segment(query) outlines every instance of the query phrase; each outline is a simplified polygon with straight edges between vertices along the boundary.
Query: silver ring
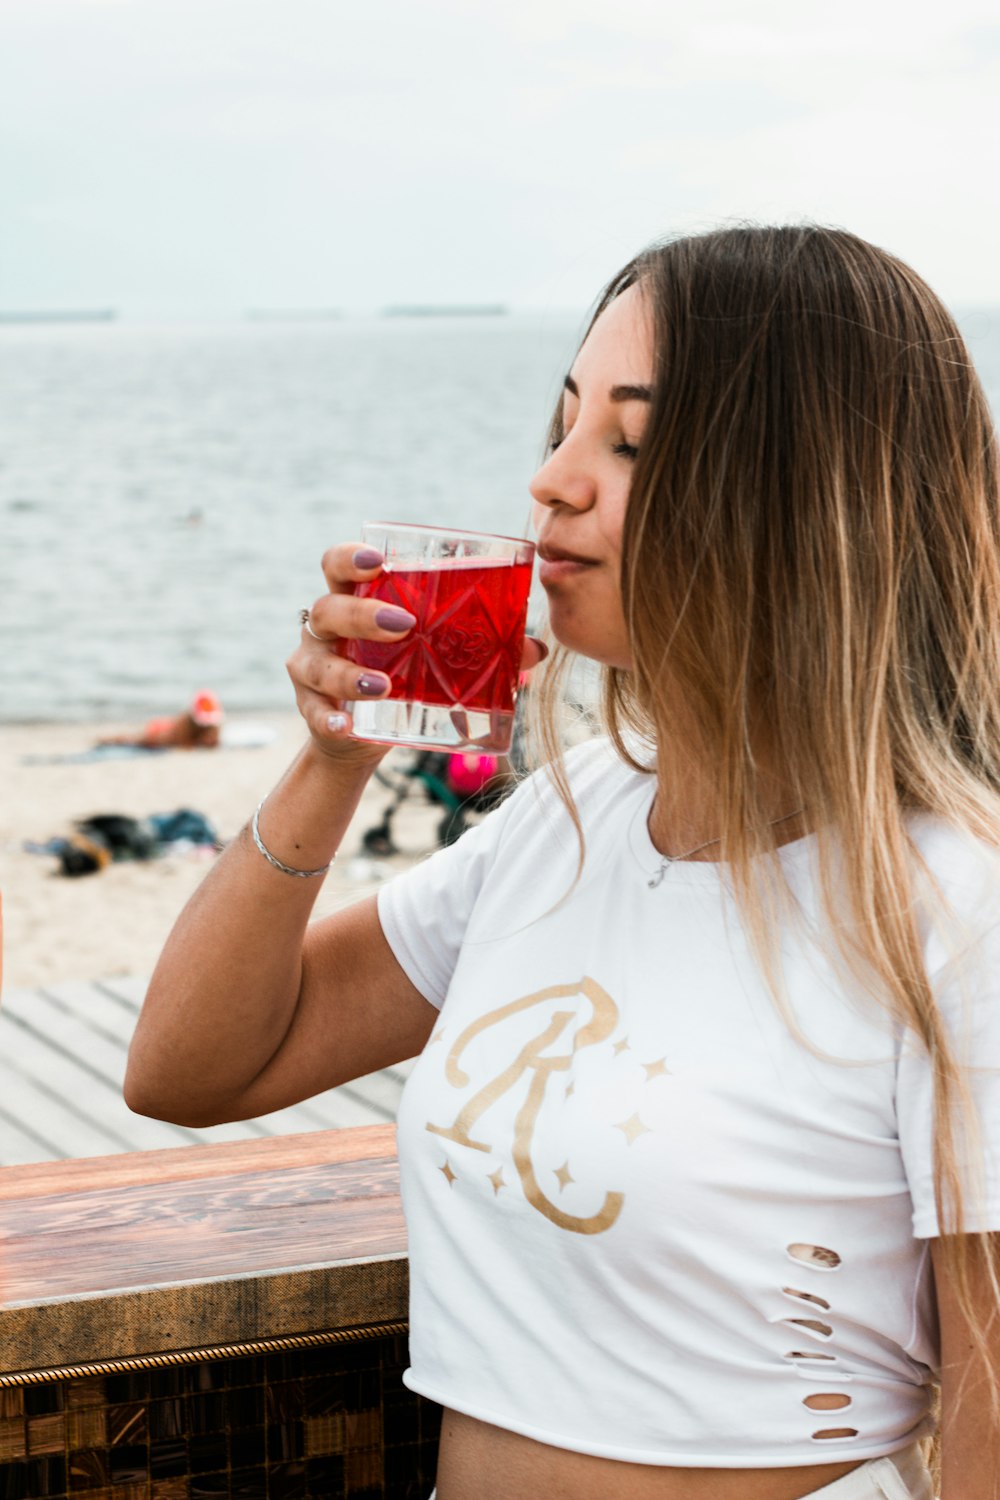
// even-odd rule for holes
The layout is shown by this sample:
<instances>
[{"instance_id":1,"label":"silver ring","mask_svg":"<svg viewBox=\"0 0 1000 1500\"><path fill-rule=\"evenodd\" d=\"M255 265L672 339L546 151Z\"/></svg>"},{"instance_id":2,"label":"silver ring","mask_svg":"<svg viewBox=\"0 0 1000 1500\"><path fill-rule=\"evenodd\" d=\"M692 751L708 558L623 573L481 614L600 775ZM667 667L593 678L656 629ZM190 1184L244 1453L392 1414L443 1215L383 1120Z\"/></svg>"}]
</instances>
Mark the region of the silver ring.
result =
<instances>
[{"instance_id":1,"label":"silver ring","mask_svg":"<svg viewBox=\"0 0 1000 1500\"><path fill-rule=\"evenodd\" d=\"M311 624L310 617L310 610L306 608L300 609L300 623L312 638L323 643L324 638L316 633Z\"/></svg>"}]
</instances>

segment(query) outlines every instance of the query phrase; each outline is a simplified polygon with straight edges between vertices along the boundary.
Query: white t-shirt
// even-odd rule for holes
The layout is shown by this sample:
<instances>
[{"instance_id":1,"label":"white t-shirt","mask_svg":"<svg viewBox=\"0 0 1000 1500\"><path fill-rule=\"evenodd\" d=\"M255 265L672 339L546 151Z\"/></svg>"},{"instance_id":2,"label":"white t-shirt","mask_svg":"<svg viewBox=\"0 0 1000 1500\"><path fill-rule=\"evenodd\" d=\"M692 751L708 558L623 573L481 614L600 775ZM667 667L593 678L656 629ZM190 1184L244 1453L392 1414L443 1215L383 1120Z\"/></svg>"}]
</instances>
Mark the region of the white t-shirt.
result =
<instances>
[{"instance_id":1,"label":"white t-shirt","mask_svg":"<svg viewBox=\"0 0 1000 1500\"><path fill-rule=\"evenodd\" d=\"M938 1363L928 1238L937 1232L932 1183L931 1087L924 1057L875 1002L850 989L797 922L782 932L783 973L798 1025L821 1055L805 1047L783 1020L751 955L721 864L679 862L651 889L660 860L646 830L654 779L629 770L601 740L575 749L568 760L588 846L584 874L576 886L577 836L547 776L534 776L479 827L380 891L379 918L399 963L441 1016L405 1090L399 1114L399 1153L411 1259L411 1362L406 1384L441 1404L558 1447L642 1464L731 1467L790 1466L888 1454L930 1430L928 1383ZM1000 939L995 928L957 964L935 923L922 919L928 966L961 1046L957 970L968 976L969 1038L977 1065L1000 1065ZM1000 911L995 861L988 849L930 819L914 819L913 835L947 897L972 929L989 928ZM814 836L784 846L781 861L806 916L819 913ZM988 1144L1000 1136L1000 1083L986 1071L975 1075ZM1000 1229L1000 1176L992 1159L984 1194L968 1227ZM817 1393L842 1398L836 1411L809 1407Z\"/></svg>"}]
</instances>

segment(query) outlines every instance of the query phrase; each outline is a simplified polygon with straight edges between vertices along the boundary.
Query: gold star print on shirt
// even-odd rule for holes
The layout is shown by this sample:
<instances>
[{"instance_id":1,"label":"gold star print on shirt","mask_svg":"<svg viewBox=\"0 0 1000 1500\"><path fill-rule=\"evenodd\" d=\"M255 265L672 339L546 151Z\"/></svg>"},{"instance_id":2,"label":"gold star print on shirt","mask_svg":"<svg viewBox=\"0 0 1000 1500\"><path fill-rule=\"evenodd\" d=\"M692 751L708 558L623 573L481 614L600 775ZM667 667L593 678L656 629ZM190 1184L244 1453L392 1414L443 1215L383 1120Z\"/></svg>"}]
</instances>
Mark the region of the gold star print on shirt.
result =
<instances>
[{"instance_id":1,"label":"gold star print on shirt","mask_svg":"<svg viewBox=\"0 0 1000 1500\"><path fill-rule=\"evenodd\" d=\"M450 1126L427 1122L426 1130L458 1145L486 1154L503 1149L479 1137L481 1120L488 1110L524 1079L528 1079L527 1094L514 1119L510 1155L527 1202L560 1229L581 1234L597 1234L609 1229L619 1217L625 1197L620 1191L607 1190L598 1212L588 1216L570 1215L547 1195L538 1179L532 1158L533 1135L551 1077L569 1071L575 1054L586 1048L609 1044L615 1057L627 1050L627 1041L610 1042L620 1019L617 1007L609 993L587 976L578 983L551 987L511 1002L477 1018L460 1033L446 1056L445 1079L455 1089L466 1089L475 1081L461 1064L469 1044L484 1033L491 1032L491 1057L504 1057L502 1048L512 1032L504 1024L515 1016L554 1000L576 1000L576 1008L557 1008L536 1034L520 1045L519 1050L467 1099ZM648 1128L636 1117L617 1128L624 1130L629 1145ZM571 1181L568 1162L554 1174L562 1192ZM581 1016L580 999L589 1001L590 1019ZM550 1055L549 1051L561 1038L567 1050ZM488 1178L499 1193L497 1173Z\"/></svg>"}]
</instances>

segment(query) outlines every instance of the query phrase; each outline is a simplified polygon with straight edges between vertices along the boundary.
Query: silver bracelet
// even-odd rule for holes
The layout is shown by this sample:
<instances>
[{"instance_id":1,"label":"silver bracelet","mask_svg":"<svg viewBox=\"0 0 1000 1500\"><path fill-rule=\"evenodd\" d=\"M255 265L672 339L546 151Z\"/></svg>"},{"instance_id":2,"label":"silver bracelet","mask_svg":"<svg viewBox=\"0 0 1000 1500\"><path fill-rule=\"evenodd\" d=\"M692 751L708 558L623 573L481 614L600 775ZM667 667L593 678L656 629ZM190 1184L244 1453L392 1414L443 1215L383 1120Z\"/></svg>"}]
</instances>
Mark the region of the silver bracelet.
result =
<instances>
[{"instance_id":1,"label":"silver bracelet","mask_svg":"<svg viewBox=\"0 0 1000 1500\"><path fill-rule=\"evenodd\" d=\"M256 847L263 857L277 870L287 875L300 878L311 878L325 875L331 867L336 858L336 854L328 865L315 869L306 870L290 867L279 860L268 850L261 838L259 831L259 814L264 804L265 797L258 805L253 817L251 827L252 836Z\"/></svg>"}]
</instances>

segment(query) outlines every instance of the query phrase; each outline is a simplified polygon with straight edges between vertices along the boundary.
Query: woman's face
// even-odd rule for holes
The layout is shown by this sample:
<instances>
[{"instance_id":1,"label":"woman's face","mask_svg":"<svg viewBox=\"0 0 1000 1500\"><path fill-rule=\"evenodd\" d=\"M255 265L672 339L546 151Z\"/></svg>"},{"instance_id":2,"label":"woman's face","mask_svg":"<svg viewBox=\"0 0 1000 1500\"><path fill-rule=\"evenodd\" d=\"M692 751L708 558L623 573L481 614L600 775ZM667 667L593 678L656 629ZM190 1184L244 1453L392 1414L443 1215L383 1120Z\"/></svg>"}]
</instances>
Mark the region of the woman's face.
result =
<instances>
[{"instance_id":1,"label":"woman's face","mask_svg":"<svg viewBox=\"0 0 1000 1500\"><path fill-rule=\"evenodd\" d=\"M615 299L596 321L566 379L563 400L563 438L532 480L541 579L547 593L553 633L561 644L605 665L630 669L631 658L620 597L621 538L635 455L647 418L653 372L652 325L640 290L633 286Z\"/></svg>"}]
</instances>

